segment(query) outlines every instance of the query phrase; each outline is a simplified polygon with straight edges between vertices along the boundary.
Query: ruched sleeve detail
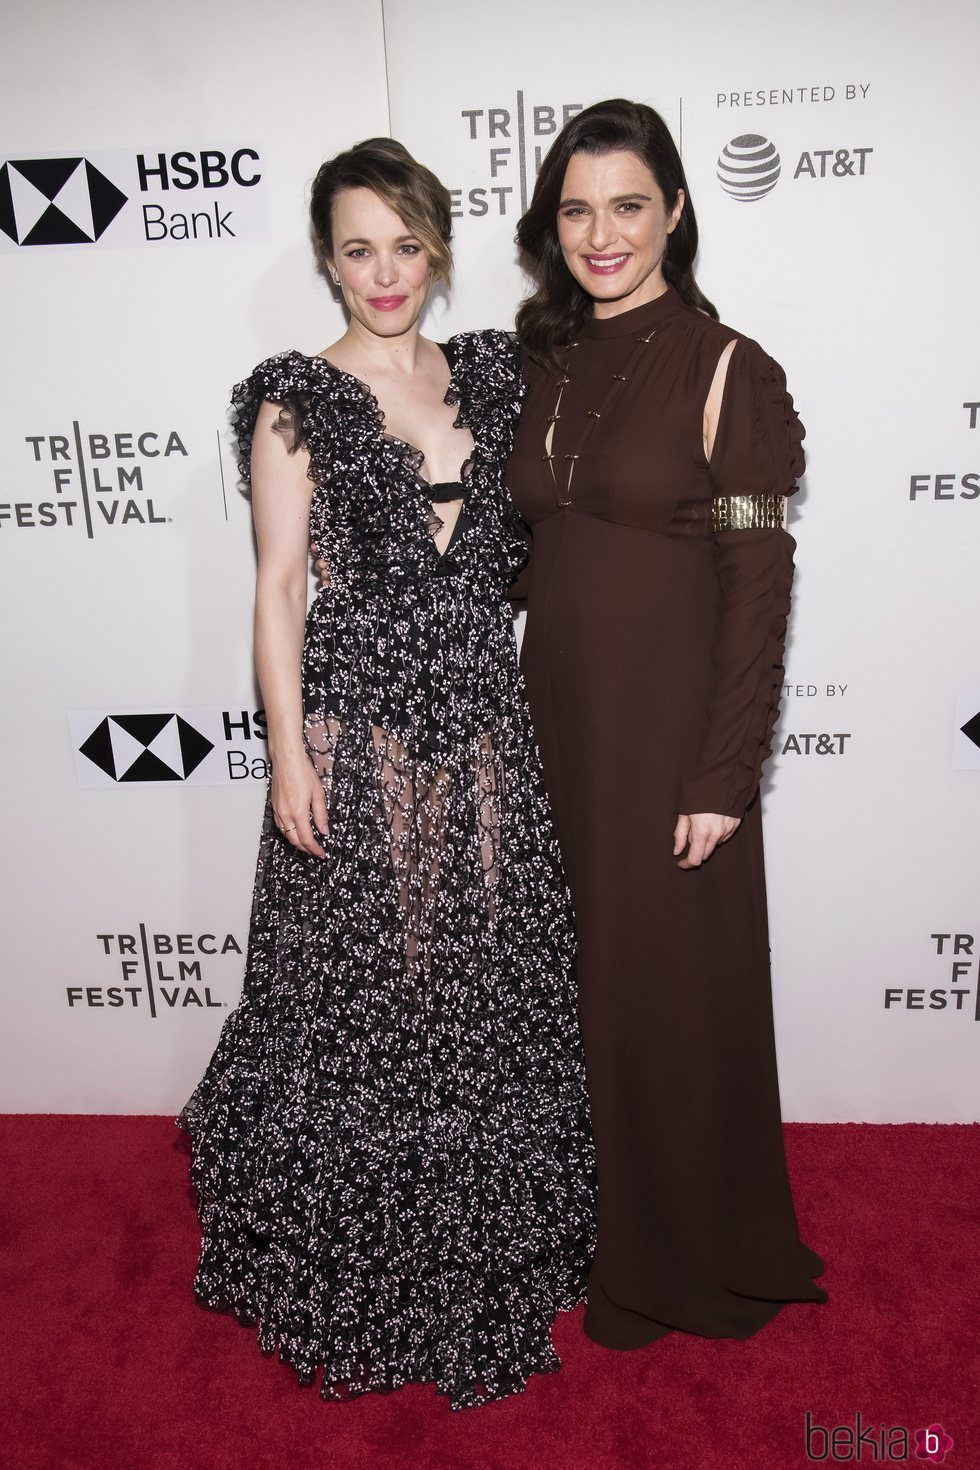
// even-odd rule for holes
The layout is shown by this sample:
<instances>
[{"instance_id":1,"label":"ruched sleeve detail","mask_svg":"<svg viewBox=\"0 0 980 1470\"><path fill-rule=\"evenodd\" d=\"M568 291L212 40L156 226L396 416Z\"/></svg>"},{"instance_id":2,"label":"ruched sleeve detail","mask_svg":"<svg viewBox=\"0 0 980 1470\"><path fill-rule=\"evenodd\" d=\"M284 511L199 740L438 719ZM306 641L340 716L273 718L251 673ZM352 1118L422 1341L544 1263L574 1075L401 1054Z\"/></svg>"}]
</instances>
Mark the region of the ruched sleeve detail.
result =
<instances>
[{"instance_id":1,"label":"ruched sleeve detail","mask_svg":"<svg viewBox=\"0 0 980 1470\"><path fill-rule=\"evenodd\" d=\"M281 406L275 429L283 438L290 454L306 443L314 370L309 360L297 351L289 351L270 358L258 365L250 376L231 390L231 420L239 446L238 470L245 489L251 489L250 456L255 424L261 403L266 399Z\"/></svg>"},{"instance_id":2,"label":"ruched sleeve detail","mask_svg":"<svg viewBox=\"0 0 980 1470\"><path fill-rule=\"evenodd\" d=\"M792 494L804 469L803 440L805 431L787 389L784 371L756 342L741 337L737 342L729 365L710 467L710 475L715 495Z\"/></svg>"},{"instance_id":3,"label":"ruched sleeve detail","mask_svg":"<svg viewBox=\"0 0 980 1470\"><path fill-rule=\"evenodd\" d=\"M678 808L682 813L712 812L741 818L757 792L764 764L769 755L784 676L783 658L794 566L795 541L784 529L730 529L714 533L714 548L720 595L706 741L698 763L682 777ZM753 341L739 339L730 362L709 473L715 496L792 495L804 466L802 443L805 431L795 411L781 367Z\"/></svg>"}]
</instances>

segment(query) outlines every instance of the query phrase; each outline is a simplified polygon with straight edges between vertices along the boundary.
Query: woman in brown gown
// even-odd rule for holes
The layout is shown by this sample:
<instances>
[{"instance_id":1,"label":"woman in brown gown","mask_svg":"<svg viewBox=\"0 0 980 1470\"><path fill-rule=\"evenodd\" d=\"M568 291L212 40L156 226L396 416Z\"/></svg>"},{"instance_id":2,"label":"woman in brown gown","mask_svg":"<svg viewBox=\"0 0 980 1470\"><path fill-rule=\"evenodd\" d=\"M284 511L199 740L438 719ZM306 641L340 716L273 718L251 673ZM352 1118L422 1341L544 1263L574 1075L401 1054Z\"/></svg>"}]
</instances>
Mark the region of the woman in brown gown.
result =
<instances>
[{"instance_id":1,"label":"woman in brown gown","mask_svg":"<svg viewBox=\"0 0 980 1470\"><path fill-rule=\"evenodd\" d=\"M586 1332L604 1346L632 1349L677 1329L711 1337L747 1338L790 1301L823 1301L822 1262L799 1238L784 1156L773 1029L759 781L777 710L795 542L785 530L785 501L802 469L802 431L780 368L756 343L721 324L692 277L698 234L679 157L662 119L648 107L621 101L599 104L570 121L551 148L517 239L535 266L540 289L518 313L529 386L507 479L533 540L522 660L536 733L576 912L580 1002L598 1165L598 1248L589 1283Z\"/></svg>"}]
</instances>

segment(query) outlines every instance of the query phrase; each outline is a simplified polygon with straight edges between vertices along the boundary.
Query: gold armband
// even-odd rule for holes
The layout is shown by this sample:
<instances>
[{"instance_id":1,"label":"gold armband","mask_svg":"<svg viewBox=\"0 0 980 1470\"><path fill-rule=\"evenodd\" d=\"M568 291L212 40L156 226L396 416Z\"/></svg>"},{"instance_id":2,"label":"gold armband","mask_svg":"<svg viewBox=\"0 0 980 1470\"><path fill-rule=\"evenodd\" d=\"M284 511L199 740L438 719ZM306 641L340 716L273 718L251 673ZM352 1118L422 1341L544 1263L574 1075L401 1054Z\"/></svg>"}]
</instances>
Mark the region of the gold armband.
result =
<instances>
[{"instance_id":1,"label":"gold armband","mask_svg":"<svg viewBox=\"0 0 980 1470\"><path fill-rule=\"evenodd\" d=\"M784 495L768 493L739 496L719 496L712 501L712 523L714 532L750 529L785 529L787 521L787 499Z\"/></svg>"}]
</instances>

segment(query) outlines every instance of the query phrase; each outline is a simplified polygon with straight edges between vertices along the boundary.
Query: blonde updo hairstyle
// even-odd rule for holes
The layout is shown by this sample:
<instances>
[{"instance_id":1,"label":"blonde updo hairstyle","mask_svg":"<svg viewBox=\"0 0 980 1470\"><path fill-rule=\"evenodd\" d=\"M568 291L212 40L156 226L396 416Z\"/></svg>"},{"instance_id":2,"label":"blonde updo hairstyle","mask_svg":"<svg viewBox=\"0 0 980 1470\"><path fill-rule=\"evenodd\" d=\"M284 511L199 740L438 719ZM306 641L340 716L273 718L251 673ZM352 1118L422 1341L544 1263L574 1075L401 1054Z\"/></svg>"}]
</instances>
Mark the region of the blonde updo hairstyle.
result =
<instances>
[{"instance_id":1,"label":"blonde updo hairstyle","mask_svg":"<svg viewBox=\"0 0 980 1470\"><path fill-rule=\"evenodd\" d=\"M368 188L404 222L407 232L415 236L423 247L435 280L449 283L452 270L451 238L452 234L451 195L431 171L416 161L401 143L392 138L378 137L361 142L324 163L320 168L313 183L310 206L311 221L320 252L325 259L333 260L332 211L336 196L345 189Z\"/></svg>"}]
</instances>

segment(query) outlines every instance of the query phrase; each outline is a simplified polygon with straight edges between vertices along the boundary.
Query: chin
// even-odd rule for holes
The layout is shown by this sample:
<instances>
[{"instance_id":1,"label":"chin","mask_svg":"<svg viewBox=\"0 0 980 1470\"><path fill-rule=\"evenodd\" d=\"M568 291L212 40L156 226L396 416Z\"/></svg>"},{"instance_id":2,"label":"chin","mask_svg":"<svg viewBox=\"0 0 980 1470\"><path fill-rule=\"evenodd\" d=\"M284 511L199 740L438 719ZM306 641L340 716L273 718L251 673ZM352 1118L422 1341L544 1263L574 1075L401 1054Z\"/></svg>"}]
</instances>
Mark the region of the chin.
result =
<instances>
[{"instance_id":1,"label":"chin","mask_svg":"<svg viewBox=\"0 0 980 1470\"><path fill-rule=\"evenodd\" d=\"M380 336L401 336L417 323L421 315L421 308L410 309L406 306L396 313L366 312L360 319L363 325L374 334Z\"/></svg>"},{"instance_id":2,"label":"chin","mask_svg":"<svg viewBox=\"0 0 980 1470\"><path fill-rule=\"evenodd\" d=\"M591 297L598 300L607 301L618 300L630 296L636 289L636 283L627 283L609 278L594 278L590 277L588 282L581 283Z\"/></svg>"}]
</instances>

